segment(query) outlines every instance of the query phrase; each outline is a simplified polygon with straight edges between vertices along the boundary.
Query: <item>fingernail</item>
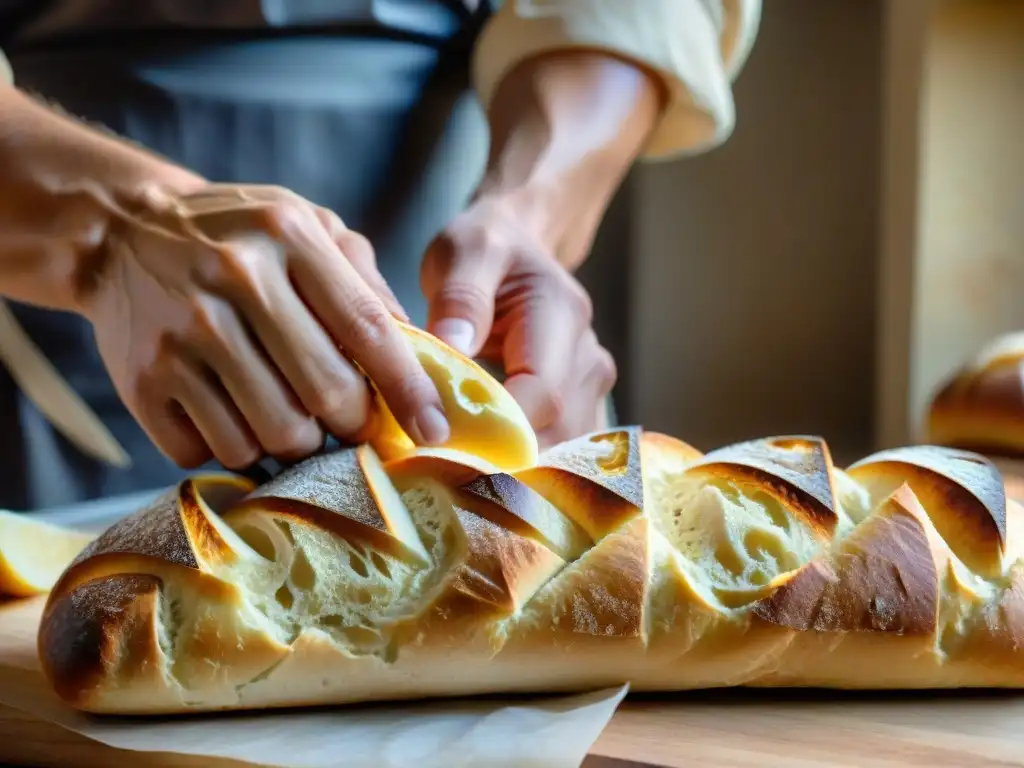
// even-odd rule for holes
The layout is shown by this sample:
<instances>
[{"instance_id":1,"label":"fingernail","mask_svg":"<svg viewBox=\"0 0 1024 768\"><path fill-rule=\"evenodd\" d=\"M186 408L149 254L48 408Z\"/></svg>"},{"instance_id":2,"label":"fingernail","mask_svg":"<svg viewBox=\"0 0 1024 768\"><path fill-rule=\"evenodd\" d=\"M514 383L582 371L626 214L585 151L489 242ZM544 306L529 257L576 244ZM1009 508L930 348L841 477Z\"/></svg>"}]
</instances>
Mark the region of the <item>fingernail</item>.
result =
<instances>
[{"instance_id":1,"label":"fingernail","mask_svg":"<svg viewBox=\"0 0 1024 768\"><path fill-rule=\"evenodd\" d=\"M466 356L471 353L475 333L473 325L469 321L458 318L448 318L438 322L434 328L434 334L453 348Z\"/></svg>"},{"instance_id":2,"label":"fingernail","mask_svg":"<svg viewBox=\"0 0 1024 768\"><path fill-rule=\"evenodd\" d=\"M427 445L439 445L448 441L450 434L450 429L447 419L440 409L434 406L427 406L415 417L415 426L420 438L417 442Z\"/></svg>"}]
</instances>

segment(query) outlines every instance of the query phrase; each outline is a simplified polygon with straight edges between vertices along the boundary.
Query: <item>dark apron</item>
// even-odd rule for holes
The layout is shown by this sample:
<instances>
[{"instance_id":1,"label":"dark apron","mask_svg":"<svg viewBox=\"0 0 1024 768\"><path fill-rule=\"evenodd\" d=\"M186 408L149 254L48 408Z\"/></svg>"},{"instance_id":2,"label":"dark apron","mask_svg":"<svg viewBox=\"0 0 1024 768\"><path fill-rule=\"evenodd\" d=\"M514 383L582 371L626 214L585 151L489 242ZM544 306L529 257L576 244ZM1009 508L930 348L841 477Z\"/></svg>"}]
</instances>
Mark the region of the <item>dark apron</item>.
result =
<instances>
[{"instance_id":1,"label":"dark apron","mask_svg":"<svg viewBox=\"0 0 1024 768\"><path fill-rule=\"evenodd\" d=\"M387 24L341 26L329 29L174 32L164 28L18 41L7 34L0 37L20 87L55 101L67 111L149 147L215 181L279 184L337 212L349 226L366 234L376 246L381 271L416 322L424 321L425 307L419 288L419 262L429 239L463 207L486 160L486 127L469 83L469 53L484 12L468 13L456 2L445 8L432 0L417 7L427 25L425 34L387 28ZM85 456L56 432L0 368L0 507L27 510L166 486L185 474L160 454L121 403L99 357L89 325L78 317L14 304L15 313L33 339L133 458L129 470L114 469Z\"/></svg>"}]
</instances>

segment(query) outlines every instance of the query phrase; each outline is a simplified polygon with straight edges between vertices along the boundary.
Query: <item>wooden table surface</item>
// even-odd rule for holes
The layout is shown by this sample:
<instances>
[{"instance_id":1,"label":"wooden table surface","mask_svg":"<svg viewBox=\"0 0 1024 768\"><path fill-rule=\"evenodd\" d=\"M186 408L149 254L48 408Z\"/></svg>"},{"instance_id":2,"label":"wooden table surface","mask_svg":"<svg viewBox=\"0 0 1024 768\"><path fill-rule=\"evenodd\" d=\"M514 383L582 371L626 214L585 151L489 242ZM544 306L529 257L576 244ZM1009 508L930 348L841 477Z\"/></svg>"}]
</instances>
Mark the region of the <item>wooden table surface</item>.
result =
<instances>
[{"instance_id":1,"label":"wooden table surface","mask_svg":"<svg viewBox=\"0 0 1024 768\"><path fill-rule=\"evenodd\" d=\"M967 695L837 695L816 692L709 692L626 700L595 745L583 768L678 768L696 766L731 768L784 765L788 768L925 765L940 768L977 768L1024 765L1024 694L986 693ZM120 751L19 711L0 705L0 764L101 768L129 766L144 768L238 768L246 764L228 760ZM50 696L35 661L34 639L39 601L0 605L0 689L30 696Z\"/></svg>"}]
</instances>

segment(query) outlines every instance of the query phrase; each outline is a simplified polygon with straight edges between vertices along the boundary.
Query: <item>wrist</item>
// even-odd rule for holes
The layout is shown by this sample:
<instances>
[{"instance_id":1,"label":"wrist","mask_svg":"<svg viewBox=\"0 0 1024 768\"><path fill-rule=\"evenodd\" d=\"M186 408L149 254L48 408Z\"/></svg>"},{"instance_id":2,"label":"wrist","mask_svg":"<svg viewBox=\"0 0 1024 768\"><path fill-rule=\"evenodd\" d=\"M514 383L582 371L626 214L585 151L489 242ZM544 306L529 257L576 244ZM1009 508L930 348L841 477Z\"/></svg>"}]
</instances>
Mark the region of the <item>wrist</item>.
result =
<instances>
[{"instance_id":1,"label":"wrist","mask_svg":"<svg viewBox=\"0 0 1024 768\"><path fill-rule=\"evenodd\" d=\"M582 261L604 213L621 181L637 158L657 120L663 101L660 81L634 65L602 53L583 51L553 54L524 62L507 76L498 87L490 107L491 149L487 167L475 198L496 201L515 210L517 215L567 267L574 268Z\"/></svg>"},{"instance_id":2,"label":"wrist","mask_svg":"<svg viewBox=\"0 0 1024 768\"><path fill-rule=\"evenodd\" d=\"M11 88L0 90L0 167L5 168L0 180L0 294L29 303L60 310L82 312L81 293L105 261L105 243L111 227L145 194L145 189L155 186L186 192L205 183L199 177L110 134L92 128L36 102Z\"/></svg>"}]
</instances>

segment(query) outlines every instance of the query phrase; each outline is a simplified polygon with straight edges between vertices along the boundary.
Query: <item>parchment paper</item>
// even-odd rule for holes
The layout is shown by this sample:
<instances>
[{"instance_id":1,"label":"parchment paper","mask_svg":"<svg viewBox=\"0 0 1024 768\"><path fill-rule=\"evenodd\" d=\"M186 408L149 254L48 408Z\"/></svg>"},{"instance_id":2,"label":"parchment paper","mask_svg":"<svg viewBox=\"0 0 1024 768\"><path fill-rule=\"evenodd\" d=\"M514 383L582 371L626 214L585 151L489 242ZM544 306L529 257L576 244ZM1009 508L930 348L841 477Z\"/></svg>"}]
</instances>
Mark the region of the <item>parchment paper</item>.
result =
<instances>
[{"instance_id":1,"label":"parchment paper","mask_svg":"<svg viewBox=\"0 0 1024 768\"><path fill-rule=\"evenodd\" d=\"M626 687L577 696L518 702L481 701L399 706L382 706L277 714L195 717L181 720L147 721L110 720L81 716L49 695L12 696L7 688L0 690L0 704L26 712L118 749L226 758L262 765L292 768L462 768L466 767L578 768L626 693Z\"/></svg>"}]
</instances>

